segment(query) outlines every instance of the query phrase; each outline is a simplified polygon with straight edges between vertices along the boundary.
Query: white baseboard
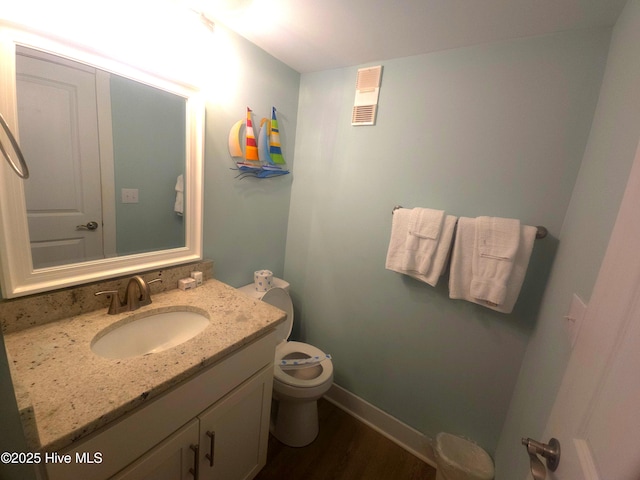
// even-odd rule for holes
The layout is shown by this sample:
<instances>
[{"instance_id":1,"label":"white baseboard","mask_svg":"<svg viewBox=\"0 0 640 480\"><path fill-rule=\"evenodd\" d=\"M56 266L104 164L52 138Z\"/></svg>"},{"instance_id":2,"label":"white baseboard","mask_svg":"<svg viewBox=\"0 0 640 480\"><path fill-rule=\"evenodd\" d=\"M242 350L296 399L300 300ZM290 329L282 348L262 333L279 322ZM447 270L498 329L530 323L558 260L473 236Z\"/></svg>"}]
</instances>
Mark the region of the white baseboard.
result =
<instances>
[{"instance_id":1,"label":"white baseboard","mask_svg":"<svg viewBox=\"0 0 640 480\"><path fill-rule=\"evenodd\" d=\"M420 432L405 424L394 417L334 383L323 397L335 405L380 433L404 449L435 468L436 464L431 439Z\"/></svg>"}]
</instances>

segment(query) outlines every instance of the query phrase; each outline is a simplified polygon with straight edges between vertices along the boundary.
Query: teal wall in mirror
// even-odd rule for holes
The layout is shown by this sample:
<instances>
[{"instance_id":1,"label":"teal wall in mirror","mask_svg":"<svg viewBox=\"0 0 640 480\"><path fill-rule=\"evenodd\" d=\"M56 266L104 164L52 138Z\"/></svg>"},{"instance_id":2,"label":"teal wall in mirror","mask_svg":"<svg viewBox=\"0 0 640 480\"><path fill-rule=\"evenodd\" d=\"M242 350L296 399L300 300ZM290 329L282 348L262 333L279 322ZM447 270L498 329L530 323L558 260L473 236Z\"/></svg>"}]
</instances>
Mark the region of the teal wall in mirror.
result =
<instances>
[{"instance_id":1,"label":"teal wall in mirror","mask_svg":"<svg viewBox=\"0 0 640 480\"><path fill-rule=\"evenodd\" d=\"M184 99L158 89L119 76L111 75L111 98L113 125L116 207L117 254L122 255L180 247L185 245L184 218L174 211L176 196L175 188L178 175L184 175L185 136L186 112ZM123 189L138 189L138 203L122 203L120 194Z\"/></svg>"}]
</instances>

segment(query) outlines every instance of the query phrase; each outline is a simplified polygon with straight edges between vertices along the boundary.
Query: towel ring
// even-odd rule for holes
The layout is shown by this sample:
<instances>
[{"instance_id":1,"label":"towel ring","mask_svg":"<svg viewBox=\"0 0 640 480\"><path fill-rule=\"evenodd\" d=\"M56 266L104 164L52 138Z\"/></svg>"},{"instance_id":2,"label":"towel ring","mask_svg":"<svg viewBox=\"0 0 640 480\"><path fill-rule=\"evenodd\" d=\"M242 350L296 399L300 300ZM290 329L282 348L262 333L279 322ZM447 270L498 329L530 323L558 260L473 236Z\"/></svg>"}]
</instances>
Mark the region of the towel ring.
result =
<instances>
[{"instance_id":1,"label":"towel ring","mask_svg":"<svg viewBox=\"0 0 640 480\"><path fill-rule=\"evenodd\" d=\"M541 239L545 238L548 234L548 230L546 227L542 226L536 226L537 230L536 235L536 239ZM392 211L392 215L396 210L403 208L401 205L395 205Z\"/></svg>"},{"instance_id":2,"label":"towel ring","mask_svg":"<svg viewBox=\"0 0 640 480\"><path fill-rule=\"evenodd\" d=\"M29 170L20 148L8 125L0 113L0 124L5 132L17 157L20 164L20 169L16 164L5 148L0 140L0 150L7 161L12 168L20 178L25 179L29 178Z\"/></svg>"}]
</instances>

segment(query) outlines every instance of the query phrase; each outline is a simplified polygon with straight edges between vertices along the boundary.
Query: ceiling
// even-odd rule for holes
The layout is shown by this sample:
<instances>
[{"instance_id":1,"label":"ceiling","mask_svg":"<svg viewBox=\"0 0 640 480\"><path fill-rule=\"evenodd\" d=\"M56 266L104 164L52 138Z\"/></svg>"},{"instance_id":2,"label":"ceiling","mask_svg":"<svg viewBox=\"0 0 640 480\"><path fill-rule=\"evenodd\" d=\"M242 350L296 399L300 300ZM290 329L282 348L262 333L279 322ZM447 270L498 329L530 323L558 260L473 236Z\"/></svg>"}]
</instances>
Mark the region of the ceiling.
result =
<instances>
[{"instance_id":1,"label":"ceiling","mask_svg":"<svg viewBox=\"0 0 640 480\"><path fill-rule=\"evenodd\" d=\"M627 0L191 0L192 8L227 26L299 72L303 73L357 65L389 59L515 38L547 34L567 30L610 26L614 25Z\"/></svg>"}]
</instances>

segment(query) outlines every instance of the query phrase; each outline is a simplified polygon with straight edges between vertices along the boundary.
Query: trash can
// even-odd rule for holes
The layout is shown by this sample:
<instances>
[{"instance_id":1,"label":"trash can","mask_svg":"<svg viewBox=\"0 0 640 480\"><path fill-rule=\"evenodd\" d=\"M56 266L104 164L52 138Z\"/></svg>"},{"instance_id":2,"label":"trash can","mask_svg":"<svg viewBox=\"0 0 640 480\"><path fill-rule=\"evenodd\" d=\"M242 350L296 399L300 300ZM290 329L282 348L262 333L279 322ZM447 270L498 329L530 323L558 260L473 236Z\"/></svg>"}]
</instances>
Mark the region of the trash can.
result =
<instances>
[{"instance_id":1,"label":"trash can","mask_svg":"<svg viewBox=\"0 0 640 480\"><path fill-rule=\"evenodd\" d=\"M436 434L435 453L437 468L436 480L494 480L494 467L493 462L489 455L483 449L473 442L461 437L447 433L443 433Z\"/></svg>"}]
</instances>

